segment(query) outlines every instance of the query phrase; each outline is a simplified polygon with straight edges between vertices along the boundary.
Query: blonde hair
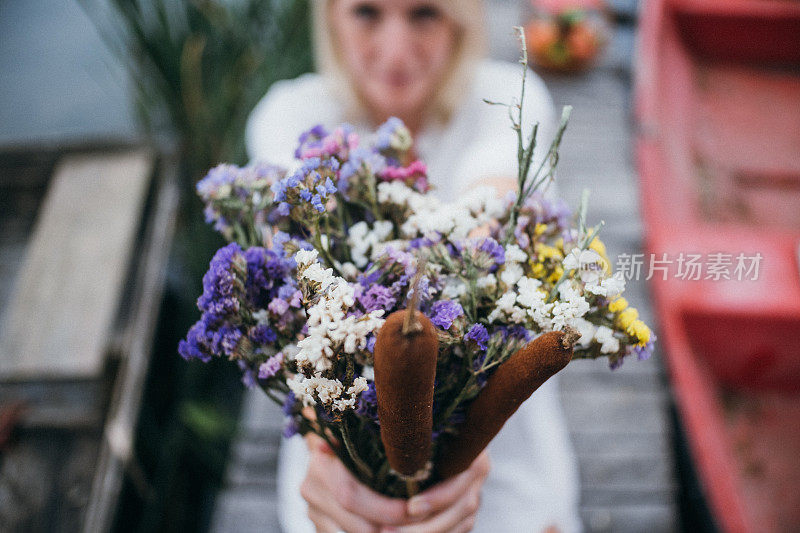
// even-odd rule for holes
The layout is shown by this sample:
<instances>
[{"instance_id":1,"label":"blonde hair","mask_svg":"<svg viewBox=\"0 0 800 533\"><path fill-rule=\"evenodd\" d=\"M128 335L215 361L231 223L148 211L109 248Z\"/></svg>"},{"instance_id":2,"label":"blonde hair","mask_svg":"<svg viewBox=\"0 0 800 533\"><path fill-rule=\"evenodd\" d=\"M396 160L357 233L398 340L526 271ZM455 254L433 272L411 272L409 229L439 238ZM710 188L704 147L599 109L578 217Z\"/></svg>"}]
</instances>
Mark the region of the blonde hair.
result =
<instances>
[{"instance_id":1,"label":"blonde hair","mask_svg":"<svg viewBox=\"0 0 800 533\"><path fill-rule=\"evenodd\" d=\"M464 97L475 69L475 63L486 54L486 31L484 17L483 0L432 0L430 1L457 24L456 48L448 70L439 85L429 107L425 111L429 118L443 122L447 122ZM326 77L336 95L342 99L348 120L359 121L366 121L366 107L350 78L337 50L329 15L330 7L334 0L313 0L313 39L317 72Z\"/></svg>"}]
</instances>

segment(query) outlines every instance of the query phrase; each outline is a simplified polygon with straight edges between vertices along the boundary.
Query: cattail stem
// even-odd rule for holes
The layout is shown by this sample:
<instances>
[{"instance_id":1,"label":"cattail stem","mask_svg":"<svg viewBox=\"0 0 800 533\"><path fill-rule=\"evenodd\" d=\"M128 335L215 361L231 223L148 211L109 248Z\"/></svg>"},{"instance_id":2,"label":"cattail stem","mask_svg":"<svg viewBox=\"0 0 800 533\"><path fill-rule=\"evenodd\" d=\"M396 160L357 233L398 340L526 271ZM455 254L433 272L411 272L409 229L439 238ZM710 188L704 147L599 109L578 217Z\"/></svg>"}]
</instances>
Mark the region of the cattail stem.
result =
<instances>
[{"instance_id":1,"label":"cattail stem","mask_svg":"<svg viewBox=\"0 0 800 533\"><path fill-rule=\"evenodd\" d=\"M419 290L419 284L424 273L427 262L427 255L423 255L418 261L418 266L411 283L412 289L412 296L407 306L407 311L403 325L402 330L403 335L408 335L422 331L422 324L416 318L416 314L420 299Z\"/></svg>"}]
</instances>

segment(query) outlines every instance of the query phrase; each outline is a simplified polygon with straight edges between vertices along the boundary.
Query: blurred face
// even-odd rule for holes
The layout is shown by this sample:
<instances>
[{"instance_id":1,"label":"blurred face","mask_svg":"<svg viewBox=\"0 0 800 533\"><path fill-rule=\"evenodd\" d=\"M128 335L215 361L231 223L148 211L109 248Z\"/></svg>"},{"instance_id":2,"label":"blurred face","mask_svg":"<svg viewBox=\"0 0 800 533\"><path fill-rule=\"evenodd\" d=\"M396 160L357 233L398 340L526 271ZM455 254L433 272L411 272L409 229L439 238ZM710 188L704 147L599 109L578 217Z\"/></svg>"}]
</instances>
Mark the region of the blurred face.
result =
<instances>
[{"instance_id":1,"label":"blurred face","mask_svg":"<svg viewBox=\"0 0 800 533\"><path fill-rule=\"evenodd\" d=\"M346 69L376 120L381 121L390 116L397 116L412 126L420 121L420 115L447 71L455 48L457 28L455 22L432 2L421 0L332 0L330 15L337 45Z\"/></svg>"}]
</instances>

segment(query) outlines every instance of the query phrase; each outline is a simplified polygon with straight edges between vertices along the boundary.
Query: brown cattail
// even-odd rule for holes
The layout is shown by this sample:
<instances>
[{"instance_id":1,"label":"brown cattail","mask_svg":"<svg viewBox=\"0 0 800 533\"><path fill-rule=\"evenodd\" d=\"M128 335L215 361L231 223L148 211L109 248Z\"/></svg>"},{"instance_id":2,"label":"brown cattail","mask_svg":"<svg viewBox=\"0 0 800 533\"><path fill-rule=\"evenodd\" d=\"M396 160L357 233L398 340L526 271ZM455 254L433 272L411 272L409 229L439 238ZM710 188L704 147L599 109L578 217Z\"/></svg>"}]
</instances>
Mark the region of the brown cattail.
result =
<instances>
[{"instance_id":1,"label":"brown cattail","mask_svg":"<svg viewBox=\"0 0 800 533\"><path fill-rule=\"evenodd\" d=\"M438 351L438 341L436 331L429 319L413 308L392 312L378 332L374 349L374 377L381 437L390 466L397 472L406 476L413 476L425 468L430 456L432 430L432 411L435 373Z\"/></svg>"},{"instance_id":2,"label":"brown cattail","mask_svg":"<svg viewBox=\"0 0 800 533\"><path fill-rule=\"evenodd\" d=\"M501 364L469 407L465 420L458 429L458 434L443 448L437 469L441 478L446 479L465 471L500 430L507 420L530 395L552 376L565 367L571 359L576 338L573 331L565 332L555 331L543 334L516 352Z\"/></svg>"}]
</instances>

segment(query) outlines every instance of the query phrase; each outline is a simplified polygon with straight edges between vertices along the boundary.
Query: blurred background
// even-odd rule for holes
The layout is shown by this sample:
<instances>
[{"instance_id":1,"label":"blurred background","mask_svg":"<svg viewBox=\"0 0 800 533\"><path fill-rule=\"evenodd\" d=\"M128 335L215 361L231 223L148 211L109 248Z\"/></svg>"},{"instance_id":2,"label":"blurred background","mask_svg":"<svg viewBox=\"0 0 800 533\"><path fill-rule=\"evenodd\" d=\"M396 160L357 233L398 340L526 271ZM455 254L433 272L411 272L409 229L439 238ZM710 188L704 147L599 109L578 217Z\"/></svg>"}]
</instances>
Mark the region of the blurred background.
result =
<instances>
[{"instance_id":1,"label":"blurred background","mask_svg":"<svg viewBox=\"0 0 800 533\"><path fill-rule=\"evenodd\" d=\"M275 472L282 417L259 391L245 391L232 364L186 364L175 347L199 313L194 306L209 259L221 242L204 223L193 185L216 162L246 163L242 134L248 113L273 82L312 70L307 0L0 0L0 347L0 531L278 531ZM641 271L629 277L627 297L660 336L656 357L609 372L605 361L577 361L566 369L559 384L581 474L581 514L586 531L795 531L800 529L796 454L800 451L800 354L792 340L800 330L800 3L792 0L572 0L487 0L491 56L512 61L519 56L511 26L525 25L533 68L543 77L557 104L575 106L561 152L560 192L575 207L584 187L591 187L590 220L604 220L603 238L618 267L641 259ZM736 276L737 254L762 258L746 280ZM684 253L701 256L705 270L695 279L685 275Z\"/></svg>"}]
</instances>

